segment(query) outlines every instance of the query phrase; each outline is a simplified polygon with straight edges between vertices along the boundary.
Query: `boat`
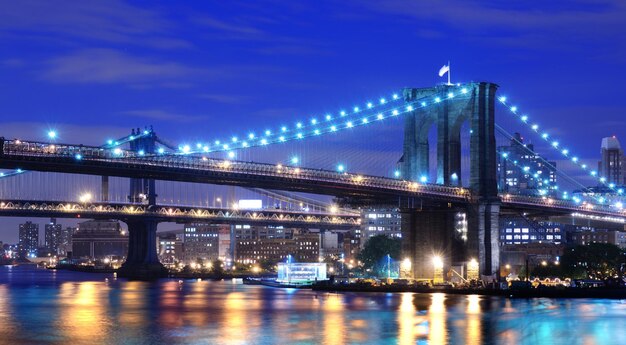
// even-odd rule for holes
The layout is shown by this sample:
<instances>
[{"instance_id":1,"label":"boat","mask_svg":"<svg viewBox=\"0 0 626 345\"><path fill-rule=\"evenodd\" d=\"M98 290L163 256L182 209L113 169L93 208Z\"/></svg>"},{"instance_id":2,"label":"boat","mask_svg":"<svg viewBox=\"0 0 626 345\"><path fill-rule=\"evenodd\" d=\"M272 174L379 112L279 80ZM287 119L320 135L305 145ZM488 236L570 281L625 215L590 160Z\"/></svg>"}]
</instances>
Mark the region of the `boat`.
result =
<instances>
[{"instance_id":1,"label":"boat","mask_svg":"<svg viewBox=\"0 0 626 345\"><path fill-rule=\"evenodd\" d=\"M275 279L267 279L247 277L243 279L243 284L250 285L261 285L273 287L284 288L297 288L295 289L304 288L311 288L314 283L309 281L297 282L285 282L279 281Z\"/></svg>"}]
</instances>

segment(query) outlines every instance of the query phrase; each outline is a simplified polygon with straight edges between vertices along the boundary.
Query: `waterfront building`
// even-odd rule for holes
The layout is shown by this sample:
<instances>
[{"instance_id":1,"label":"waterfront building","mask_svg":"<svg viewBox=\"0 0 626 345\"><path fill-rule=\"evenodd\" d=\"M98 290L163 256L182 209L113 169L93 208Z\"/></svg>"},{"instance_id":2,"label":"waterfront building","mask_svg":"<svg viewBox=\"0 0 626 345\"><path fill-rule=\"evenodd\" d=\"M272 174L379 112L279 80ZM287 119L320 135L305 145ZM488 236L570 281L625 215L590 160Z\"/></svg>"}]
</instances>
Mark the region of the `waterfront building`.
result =
<instances>
[{"instance_id":1,"label":"waterfront building","mask_svg":"<svg viewBox=\"0 0 626 345\"><path fill-rule=\"evenodd\" d=\"M240 239L236 240L235 251L235 261L240 263L251 264L258 263L262 261L276 263L285 261L290 258L297 262L317 262L320 254L320 237L319 233L301 232L299 231L294 234L292 238L272 238Z\"/></svg>"},{"instance_id":2,"label":"waterfront building","mask_svg":"<svg viewBox=\"0 0 626 345\"><path fill-rule=\"evenodd\" d=\"M187 223L184 227L183 239L184 251L184 260L187 264L198 260L207 261L212 261L219 258L219 238L220 232L230 232L230 226L225 224Z\"/></svg>"},{"instance_id":3,"label":"waterfront building","mask_svg":"<svg viewBox=\"0 0 626 345\"><path fill-rule=\"evenodd\" d=\"M157 247L157 251L159 258L160 262L165 265L170 265L174 264L178 262L182 256L182 241L177 235L173 233L167 234L159 234L157 237L158 246Z\"/></svg>"},{"instance_id":4,"label":"waterfront building","mask_svg":"<svg viewBox=\"0 0 626 345\"><path fill-rule=\"evenodd\" d=\"M356 260L361 248L361 238L356 236L353 232L348 232L343 235L342 244L343 251L344 257L344 261L348 262Z\"/></svg>"},{"instance_id":5,"label":"waterfront building","mask_svg":"<svg viewBox=\"0 0 626 345\"><path fill-rule=\"evenodd\" d=\"M292 228L286 228L282 226L274 226L270 225L264 226L257 226L245 224L238 224L234 226L234 230L233 235L235 240L244 239L288 239L292 238L294 233L298 229Z\"/></svg>"},{"instance_id":6,"label":"waterfront building","mask_svg":"<svg viewBox=\"0 0 626 345\"><path fill-rule=\"evenodd\" d=\"M604 243L613 244L620 247L622 249L626 249L626 232L622 231L610 230L588 230L582 231L570 232L568 237L570 243L580 245L585 245L593 243Z\"/></svg>"},{"instance_id":7,"label":"waterfront building","mask_svg":"<svg viewBox=\"0 0 626 345\"><path fill-rule=\"evenodd\" d=\"M125 257L128 252L128 237L118 221L110 220L92 220L79 223L78 229L72 237L72 257L77 258L100 259L115 257Z\"/></svg>"},{"instance_id":8,"label":"waterfront building","mask_svg":"<svg viewBox=\"0 0 626 345\"><path fill-rule=\"evenodd\" d=\"M557 193L556 184L557 180L556 173L556 162L551 162L544 159L534 151L534 145L529 143L525 143L523 138L519 133L515 133L508 146L501 146L497 148L497 181L499 190L506 193L526 195L554 195Z\"/></svg>"},{"instance_id":9,"label":"waterfront building","mask_svg":"<svg viewBox=\"0 0 626 345\"><path fill-rule=\"evenodd\" d=\"M401 227L401 215L398 208L366 208L361 211L361 231L355 234L354 238L359 238L362 233L363 237L359 244L363 245L370 238L377 235L385 235L392 238L402 238Z\"/></svg>"},{"instance_id":10,"label":"waterfront building","mask_svg":"<svg viewBox=\"0 0 626 345\"><path fill-rule=\"evenodd\" d=\"M500 264L501 262L500 274L502 277L511 276L518 276L523 273L528 273L528 271L539 265L558 264L565 248L564 244L544 243L535 242L535 243L516 244L502 246L500 253Z\"/></svg>"},{"instance_id":11,"label":"waterfront building","mask_svg":"<svg viewBox=\"0 0 626 345\"><path fill-rule=\"evenodd\" d=\"M547 221L534 221L530 219L522 217L508 217L500 219L500 245L516 245L536 242L560 244L566 242L564 227L561 223Z\"/></svg>"},{"instance_id":12,"label":"waterfront building","mask_svg":"<svg viewBox=\"0 0 626 345\"><path fill-rule=\"evenodd\" d=\"M31 257L37 257L37 250L39 242L39 225L28 221L27 222L19 225L18 255L22 258Z\"/></svg>"}]
</instances>

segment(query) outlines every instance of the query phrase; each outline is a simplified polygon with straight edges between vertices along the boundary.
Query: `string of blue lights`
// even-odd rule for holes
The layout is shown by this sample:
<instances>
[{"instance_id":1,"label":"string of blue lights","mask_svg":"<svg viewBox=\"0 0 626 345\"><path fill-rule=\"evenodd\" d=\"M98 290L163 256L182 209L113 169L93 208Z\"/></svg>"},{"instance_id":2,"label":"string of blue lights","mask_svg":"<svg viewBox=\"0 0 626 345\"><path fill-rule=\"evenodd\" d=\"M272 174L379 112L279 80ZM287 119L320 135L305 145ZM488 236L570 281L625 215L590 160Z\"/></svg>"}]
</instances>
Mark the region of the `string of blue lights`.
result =
<instances>
[{"instance_id":1,"label":"string of blue lights","mask_svg":"<svg viewBox=\"0 0 626 345\"><path fill-rule=\"evenodd\" d=\"M546 131L540 132L540 126L536 121L531 124L529 115L522 113L516 105L509 105L507 101L508 101L506 96L502 96L497 99L509 112L520 119L522 123L529 127L533 132L539 135L545 142L549 143L551 148L557 151L562 156L568 159L573 164L584 171L601 184L609 188L614 192L621 195L625 192L622 188L616 188L615 183L607 183L606 177L600 176L596 170L592 170L585 164L581 162L578 156L572 154L568 148L565 148L563 144L556 138L552 136Z\"/></svg>"}]
</instances>

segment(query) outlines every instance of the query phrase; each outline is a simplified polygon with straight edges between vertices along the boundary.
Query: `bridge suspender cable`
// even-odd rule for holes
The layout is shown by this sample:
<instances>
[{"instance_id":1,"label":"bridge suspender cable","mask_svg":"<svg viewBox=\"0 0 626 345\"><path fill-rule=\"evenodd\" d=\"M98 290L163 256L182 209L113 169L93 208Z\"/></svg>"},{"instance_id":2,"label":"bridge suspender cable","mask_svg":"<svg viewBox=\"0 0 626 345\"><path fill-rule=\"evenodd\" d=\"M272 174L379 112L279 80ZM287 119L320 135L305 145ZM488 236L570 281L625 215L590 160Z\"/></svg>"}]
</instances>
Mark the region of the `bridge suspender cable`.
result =
<instances>
[{"instance_id":1,"label":"bridge suspender cable","mask_svg":"<svg viewBox=\"0 0 626 345\"><path fill-rule=\"evenodd\" d=\"M557 172L568 180L572 183L578 186L583 190L590 191L590 189L566 173L562 170L557 168L544 158L540 155L536 155L536 153L531 150L507 131L497 124L495 124L495 129L509 139L513 140L519 144L524 150L531 154L535 155L546 165L550 168ZM602 204L601 200L595 199L601 204ZM508 156L503 158L508 159ZM523 167L514 164L521 168Z\"/></svg>"},{"instance_id":2,"label":"bridge suspender cable","mask_svg":"<svg viewBox=\"0 0 626 345\"><path fill-rule=\"evenodd\" d=\"M364 108L354 107L351 112L340 111L338 115L327 114L321 119L314 118L307 122L297 122L294 129L283 126L274 131L270 130L262 131L260 136L253 132L243 137L235 136L228 140L216 140L212 143L196 143L195 148L188 144L180 145L178 152L165 152L164 154L174 155L187 154L197 154L221 152L225 152L282 143L336 132L379 122L385 119L399 116L422 108L426 108L451 99L469 98L469 90L459 83L454 89L449 89L447 95L432 97L432 96L420 98L409 102L405 102L402 106L392 106L396 102L403 99L397 94L392 95L391 101L381 97L378 106L369 101Z\"/></svg>"},{"instance_id":3,"label":"bridge suspender cable","mask_svg":"<svg viewBox=\"0 0 626 345\"><path fill-rule=\"evenodd\" d=\"M544 141L548 142L553 149L557 151L563 156L569 159L571 163L580 168L594 178L601 184L606 186L618 194L622 195L624 191L621 189L616 189L614 183L607 183L606 178L602 176L598 176L598 172L594 170L588 170L588 166L580 161L578 157L571 154L570 150L562 147L564 146L555 138L551 137L547 132L543 132L540 136ZM536 123L530 124L529 116L521 113L517 106L509 106L507 102L507 97L502 96L497 99L501 104L505 106L509 112L520 119L525 124L531 128L533 132L539 134L540 125Z\"/></svg>"}]
</instances>

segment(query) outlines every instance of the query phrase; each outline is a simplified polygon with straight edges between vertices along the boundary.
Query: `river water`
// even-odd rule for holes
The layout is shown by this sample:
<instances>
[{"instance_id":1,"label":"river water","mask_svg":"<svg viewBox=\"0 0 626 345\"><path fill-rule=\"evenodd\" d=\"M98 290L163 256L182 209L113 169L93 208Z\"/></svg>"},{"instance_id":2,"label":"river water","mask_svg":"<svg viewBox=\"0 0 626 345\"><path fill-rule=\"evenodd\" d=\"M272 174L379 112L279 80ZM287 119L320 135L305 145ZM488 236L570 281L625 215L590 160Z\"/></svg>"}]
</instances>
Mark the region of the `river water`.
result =
<instances>
[{"instance_id":1,"label":"river water","mask_svg":"<svg viewBox=\"0 0 626 345\"><path fill-rule=\"evenodd\" d=\"M116 279L113 275L44 270L22 267L0 267L0 344L332 344L626 344L626 301L594 299L523 299L515 300L493 297L403 293L399 294L345 293L340 294L244 285L236 281L164 280L150 283Z\"/></svg>"}]
</instances>

